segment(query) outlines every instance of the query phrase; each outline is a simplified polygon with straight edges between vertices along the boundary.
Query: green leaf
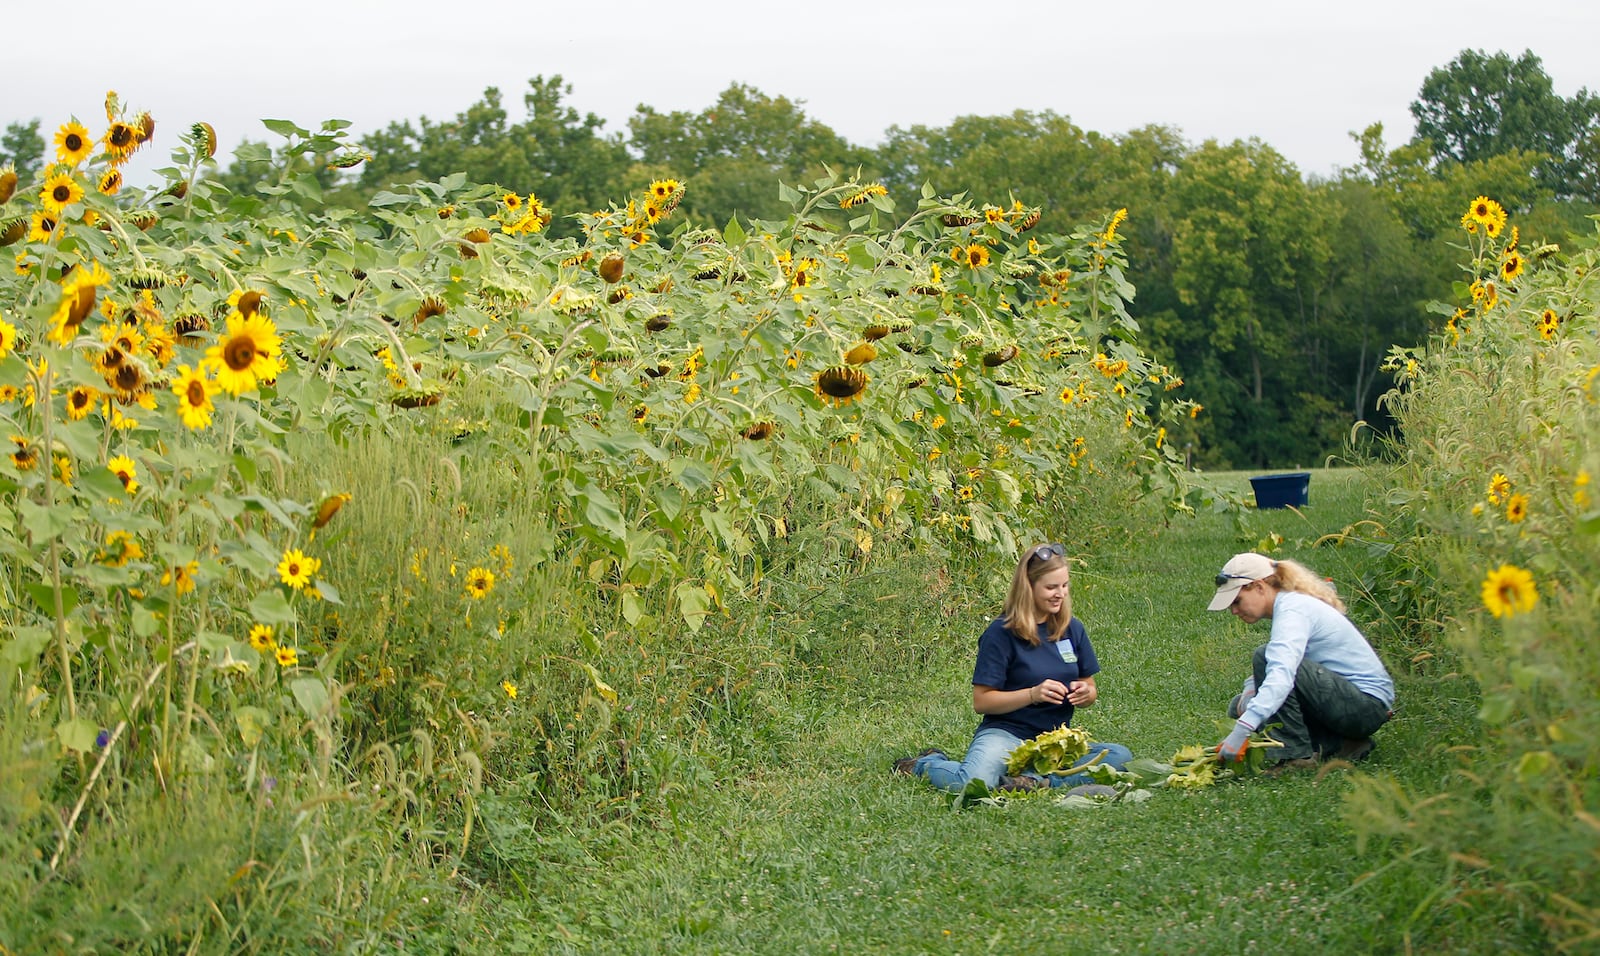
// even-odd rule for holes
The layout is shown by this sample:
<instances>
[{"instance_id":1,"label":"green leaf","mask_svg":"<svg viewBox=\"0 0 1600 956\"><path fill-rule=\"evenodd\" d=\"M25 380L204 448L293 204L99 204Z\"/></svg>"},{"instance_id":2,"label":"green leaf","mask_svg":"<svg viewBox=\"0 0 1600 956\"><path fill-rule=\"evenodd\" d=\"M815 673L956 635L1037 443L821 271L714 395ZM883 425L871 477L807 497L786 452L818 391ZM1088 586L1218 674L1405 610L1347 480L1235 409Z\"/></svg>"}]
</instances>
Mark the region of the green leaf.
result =
<instances>
[{"instance_id":1,"label":"green leaf","mask_svg":"<svg viewBox=\"0 0 1600 956\"><path fill-rule=\"evenodd\" d=\"M97 725L83 718L78 718L60 723L54 728L57 739L68 749L80 753L93 751L99 730Z\"/></svg>"},{"instance_id":2,"label":"green leaf","mask_svg":"<svg viewBox=\"0 0 1600 956\"><path fill-rule=\"evenodd\" d=\"M272 723L270 715L265 709L253 706L242 706L235 709L233 713L234 720L243 742L248 747L255 747Z\"/></svg>"},{"instance_id":3,"label":"green leaf","mask_svg":"<svg viewBox=\"0 0 1600 956\"><path fill-rule=\"evenodd\" d=\"M297 136L306 137L310 136L310 132L291 121L278 119L263 119L262 123L270 131L285 137Z\"/></svg>"},{"instance_id":4,"label":"green leaf","mask_svg":"<svg viewBox=\"0 0 1600 956\"><path fill-rule=\"evenodd\" d=\"M711 602L708 592L701 587L682 582L674 590L674 595L677 601L679 610L692 632L699 632L708 613Z\"/></svg>"},{"instance_id":5,"label":"green leaf","mask_svg":"<svg viewBox=\"0 0 1600 956\"><path fill-rule=\"evenodd\" d=\"M9 629L13 638L0 646L0 667L8 674L18 670L26 671L31 669L48 646L51 638L51 632L46 628L39 626L22 626Z\"/></svg>"},{"instance_id":6,"label":"green leaf","mask_svg":"<svg viewBox=\"0 0 1600 956\"><path fill-rule=\"evenodd\" d=\"M55 605L55 592L51 585L40 583L24 585L24 589L40 610L48 616L54 616L56 612ZM61 592L62 615L70 614L77 606L79 602L77 591L70 587L62 587Z\"/></svg>"},{"instance_id":7,"label":"green leaf","mask_svg":"<svg viewBox=\"0 0 1600 956\"><path fill-rule=\"evenodd\" d=\"M309 718L316 719L325 715L328 709L330 698L326 685L321 679L313 677L301 677L290 682L290 689L298 705Z\"/></svg>"},{"instance_id":8,"label":"green leaf","mask_svg":"<svg viewBox=\"0 0 1600 956\"><path fill-rule=\"evenodd\" d=\"M620 589L621 611L622 615L627 624L636 627L644 615L644 609L636 589L632 584L626 584Z\"/></svg>"},{"instance_id":9,"label":"green leaf","mask_svg":"<svg viewBox=\"0 0 1600 956\"><path fill-rule=\"evenodd\" d=\"M781 201L787 204L794 205L800 204L803 198L801 193L786 184L780 182L779 187L779 197Z\"/></svg>"},{"instance_id":10,"label":"green leaf","mask_svg":"<svg viewBox=\"0 0 1600 956\"><path fill-rule=\"evenodd\" d=\"M295 620L295 612L282 591L274 587L259 593L249 604L249 609L253 619L260 623L272 625L290 624Z\"/></svg>"},{"instance_id":11,"label":"green leaf","mask_svg":"<svg viewBox=\"0 0 1600 956\"><path fill-rule=\"evenodd\" d=\"M731 217L724 231L724 242L731 247L745 243L748 237L736 218Z\"/></svg>"},{"instance_id":12,"label":"green leaf","mask_svg":"<svg viewBox=\"0 0 1600 956\"><path fill-rule=\"evenodd\" d=\"M1523 754L1516 767L1516 774L1520 782L1524 784L1531 784L1548 776L1557 764L1553 754L1548 751L1532 751Z\"/></svg>"},{"instance_id":13,"label":"green leaf","mask_svg":"<svg viewBox=\"0 0 1600 956\"><path fill-rule=\"evenodd\" d=\"M72 509L64 507L48 508L37 504L31 500L25 498L18 502L17 512L24 530L31 536L33 545L40 547L74 525L76 517ZM115 483L116 494L121 495L125 494L120 482L111 472L100 470Z\"/></svg>"},{"instance_id":14,"label":"green leaf","mask_svg":"<svg viewBox=\"0 0 1600 956\"><path fill-rule=\"evenodd\" d=\"M1508 694L1501 693L1486 695L1479 713L1480 720L1489 725L1493 726L1505 723L1511 716L1514 710L1514 699Z\"/></svg>"},{"instance_id":15,"label":"green leaf","mask_svg":"<svg viewBox=\"0 0 1600 956\"><path fill-rule=\"evenodd\" d=\"M615 540L625 540L626 531L620 511L613 501L599 488L591 485L580 490L580 494L585 500L585 517L590 526L604 531Z\"/></svg>"}]
</instances>

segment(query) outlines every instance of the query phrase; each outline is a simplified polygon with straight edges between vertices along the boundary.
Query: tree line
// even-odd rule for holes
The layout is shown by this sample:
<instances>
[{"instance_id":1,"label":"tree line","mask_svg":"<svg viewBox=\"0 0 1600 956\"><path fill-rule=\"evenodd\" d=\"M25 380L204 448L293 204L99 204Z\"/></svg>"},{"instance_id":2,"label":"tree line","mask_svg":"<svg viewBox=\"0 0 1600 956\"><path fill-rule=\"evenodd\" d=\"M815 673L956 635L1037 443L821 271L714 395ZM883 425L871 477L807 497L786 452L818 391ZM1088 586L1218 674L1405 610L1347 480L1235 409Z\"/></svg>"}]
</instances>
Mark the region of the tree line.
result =
<instances>
[{"instance_id":1,"label":"tree line","mask_svg":"<svg viewBox=\"0 0 1600 956\"><path fill-rule=\"evenodd\" d=\"M924 184L1002 206L1014 198L1045 208L1044 229L1060 231L1128 208L1127 247L1142 346L1183 374L1188 394L1207 407L1176 440L1190 447L1198 466L1246 468L1309 466L1342 449L1358 420L1385 431L1391 424L1377 400L1391 382L1382 365L1391 344L1418 345L1448 317L1430 311L1429 302L1451 300L1458 272L1461 212L1476 195L1491 195L1510 211L1527 243L1561 242L1572 232L1593 232L1585 217L1600 210L1600 94L1558 95L1537 56L1467 50L1426 76L1410 109L1417 126L1412 140L1390 146L1379 123L1356 133L1360 160L1330 177L1307 176L1260 139L1192 144L1174 127L1153 125L1114 135L1090 131L1051 111L959 117L946 126L892 126L876 148L853 145L791 100L735 82L704 110L666 112L641 104L621 134L565 102L572 89L560 76L534 76L523 93L519 119L497 87L449 120L398 120L360 140L372 157L354 171L320 167L326 202L361 207L381 189L455 173L536 195L557 217L551 228L575 234L577 225L559 217L601 208L613 197L668 177L690 185L681 208L695 224L719 227L734 218L779 219L786 214L777 183L810 180L830 167L881 182L910 209ZM218 179L246 193L282 161L266 143L246 143ZM0 165L10 158L23 172L44 147L35 124L12 124L0 140Z\"/></svg>"}]
</instances>

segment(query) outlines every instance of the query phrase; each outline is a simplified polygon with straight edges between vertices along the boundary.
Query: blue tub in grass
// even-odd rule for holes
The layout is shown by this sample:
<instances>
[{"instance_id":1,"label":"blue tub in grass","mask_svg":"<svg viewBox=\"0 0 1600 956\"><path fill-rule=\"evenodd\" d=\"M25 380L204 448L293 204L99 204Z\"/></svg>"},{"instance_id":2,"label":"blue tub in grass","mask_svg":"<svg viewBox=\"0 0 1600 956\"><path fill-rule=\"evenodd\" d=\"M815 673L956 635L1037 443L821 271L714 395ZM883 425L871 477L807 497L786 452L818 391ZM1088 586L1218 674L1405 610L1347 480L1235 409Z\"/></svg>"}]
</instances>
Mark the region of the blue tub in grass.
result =
<instances>
[{"instance_id":1,"label":"blue tub in grass","mask_svg":"<svg viewBox=\"0 0 1600 956\"><path fill-rule=\"evenodd\" d=\"M1311 476L1309 472L1298 472L1257 476L1249 479L1254 492L1257 507L1263 509L1307 505L1309 484Z\"/></svg>"}]
</instances>

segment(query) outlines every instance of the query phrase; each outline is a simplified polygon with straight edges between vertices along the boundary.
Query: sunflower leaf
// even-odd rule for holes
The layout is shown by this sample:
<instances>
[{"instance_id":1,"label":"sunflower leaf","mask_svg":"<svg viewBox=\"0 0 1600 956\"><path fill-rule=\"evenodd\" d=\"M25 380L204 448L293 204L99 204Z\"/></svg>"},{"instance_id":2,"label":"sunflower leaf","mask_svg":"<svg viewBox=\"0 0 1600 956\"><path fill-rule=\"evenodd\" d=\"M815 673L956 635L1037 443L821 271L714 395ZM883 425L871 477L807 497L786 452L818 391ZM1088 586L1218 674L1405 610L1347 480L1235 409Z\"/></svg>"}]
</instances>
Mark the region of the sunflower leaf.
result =
<instances>
[{"instance_id":1,"label":"sunflower leaf","mask_svg":"<svg viewBox=\"0 0 1600 956\"><path fill-rule=\"evenodd\" d=\"M282 591L274 586L258 594L250 603L249 608L254 620L262 624L275 625L292 623L295 619L295 613Z\"/></svg>"}]
</instances>

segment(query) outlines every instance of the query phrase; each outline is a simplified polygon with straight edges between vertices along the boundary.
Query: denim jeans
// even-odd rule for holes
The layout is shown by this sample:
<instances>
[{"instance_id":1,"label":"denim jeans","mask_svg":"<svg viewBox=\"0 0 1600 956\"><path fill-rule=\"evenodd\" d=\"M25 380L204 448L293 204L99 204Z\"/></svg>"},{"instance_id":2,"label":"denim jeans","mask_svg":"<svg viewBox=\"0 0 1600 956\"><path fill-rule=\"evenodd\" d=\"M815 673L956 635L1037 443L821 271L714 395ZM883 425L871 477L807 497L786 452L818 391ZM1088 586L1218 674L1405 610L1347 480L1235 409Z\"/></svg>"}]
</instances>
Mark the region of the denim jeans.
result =
<instances>
[{"instance_id":1,"label":"denim jeans","mask_svg":"<svg viewBox=\"0 0 1600 956\"><path fill-rule=\"evenodd\" d=\"M1390 718L1390 710L1382 701L1363 692L1348 680L1318 663L1303 659L1294 678L1294 686L1277 712L1265 720L1263 727L1277 722L1282 726L1271 731L1285 746L1268 751L1268 759L1274 761L1329 755L1338 749L1345 740L1368 737ZM1258 688L1264 680L1266 667L1266 645L1261 645L1253 653L1253 673Z\"/></svg>"},{"instance_id":2,"label":"denim jeans","mask_svg":"<svg viewBox=\"0 0 1600 956\"><path fill-rule=\"evenodd\" d=\"M913 765L912 775L923 777L935 788L959 793L972 779L982 779L991 788L995 787L1005 772L1006 762L1013 750L1024 741L1004 729L989 727L979 729L962 761L956 761L933 754L918 758ZM1087 754L1080 763L1103 751L1107 754L1102 763L1121 770L1132 757L1131 751L1119 744L1091 742ZM1042 776L1030 772L1026 775L1047 781L1051 787L1072 786L1092 782L1087 774Z\"/></svg>"}]
</instances>

